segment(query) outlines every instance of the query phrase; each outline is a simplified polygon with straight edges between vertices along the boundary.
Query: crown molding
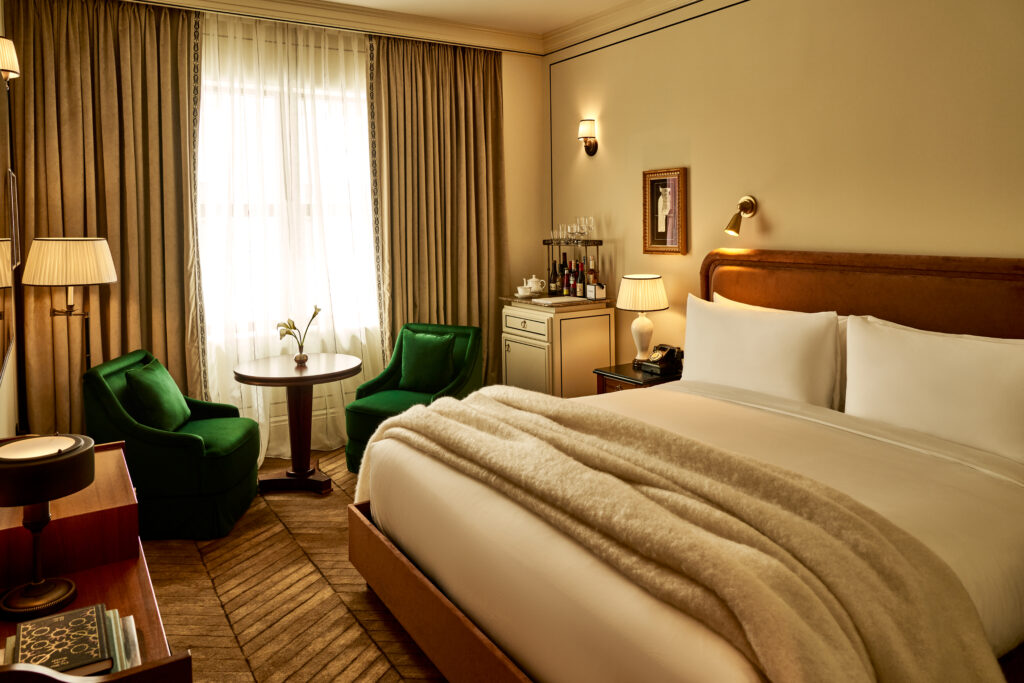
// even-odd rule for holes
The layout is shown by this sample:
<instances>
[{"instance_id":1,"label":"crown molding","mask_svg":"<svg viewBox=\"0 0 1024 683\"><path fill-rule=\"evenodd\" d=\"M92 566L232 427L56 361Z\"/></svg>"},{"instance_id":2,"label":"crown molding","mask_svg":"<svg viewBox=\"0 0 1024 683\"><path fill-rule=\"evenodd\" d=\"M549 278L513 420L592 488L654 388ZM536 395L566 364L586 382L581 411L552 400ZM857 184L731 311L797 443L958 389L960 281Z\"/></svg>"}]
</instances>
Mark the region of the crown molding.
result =
<instances>
[{"instance_id":1,"label":"crown molding","mask_svg":"<svg viewBox=\"0 0 1024 683\"><path fill-rule=\"evenodd\" d=\"M410 14L391 12L319 0L130 0L135 2L285 21L357 31L368 33L439 42L538 55L542 54L543 43L540 36L460 24Z\"/></svg>"},{"instance_id":2,"label":"crown molding","mask_svg":"<svg viewBox=\"0 0 1024 683\"><path fill-rule=\"evenodd\" d=\"M688 1L674 0L640 0L622 4L581 21L547 33L542 36L542 47L545 56L613 31L619 30L638 22L647 20L657 16L695 4L692 0Z\"/></svg>"}]
</instances>

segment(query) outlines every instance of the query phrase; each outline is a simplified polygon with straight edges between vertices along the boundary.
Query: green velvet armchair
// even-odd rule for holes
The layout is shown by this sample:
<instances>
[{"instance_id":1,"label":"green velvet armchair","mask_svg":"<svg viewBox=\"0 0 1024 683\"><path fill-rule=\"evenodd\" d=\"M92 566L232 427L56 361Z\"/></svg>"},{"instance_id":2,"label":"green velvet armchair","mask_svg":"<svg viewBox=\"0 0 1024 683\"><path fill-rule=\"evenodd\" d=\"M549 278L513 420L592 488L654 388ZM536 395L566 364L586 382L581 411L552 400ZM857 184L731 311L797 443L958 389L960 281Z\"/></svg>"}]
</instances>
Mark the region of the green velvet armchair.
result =
<instances>
[{"instance_id":1,"label":"green velvet armchair","mask_svg":"<svg viewBox=\"0 0 1024 683\"><path fill-rule=\"evenodd\" d=\"M402 327L389 364L381 374L358 387L355 400L346 406L346 424L347 430L346 459L349 470L355 474L359 471L366 445L382 421L417 404L428 404L443 396L463 397L482 386L482 337L480 327L409 323Z\"/></svg>"},{"instance_id":2,"label":"green velvet armchair","mask_svg":"<svg viewBox=\"0 0 1024 683\"><path fill-rule=\"evenodd\" d=\"M260 442L257 422L240 416L237 406L206 402L184 397L166 370L147 350L137 350L89 369L83 378L87 433L98 443L124 440L126 461L138 499L140 535L145 538L178 538L207 539L225 536L250 505L257 492L257 470Z\"/></svg>"}]
</instances>

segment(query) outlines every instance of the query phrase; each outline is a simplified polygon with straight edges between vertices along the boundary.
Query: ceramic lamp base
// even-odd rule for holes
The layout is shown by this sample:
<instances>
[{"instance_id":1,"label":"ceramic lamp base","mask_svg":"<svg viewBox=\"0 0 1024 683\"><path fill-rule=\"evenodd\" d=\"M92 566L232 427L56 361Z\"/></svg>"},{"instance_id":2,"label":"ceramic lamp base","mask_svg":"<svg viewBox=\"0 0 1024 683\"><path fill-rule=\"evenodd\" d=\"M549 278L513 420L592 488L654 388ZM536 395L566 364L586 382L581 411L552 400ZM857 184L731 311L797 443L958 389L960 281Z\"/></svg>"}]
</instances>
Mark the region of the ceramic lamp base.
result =
<instances>
[{"instance_id":1,"label":"ceramic lamp base","mask_svg":"<svg viewBox=\"0 0 1024 683\"><path fill-rule=\"evenodd\" d=\"M651 341L653 333L653 322L648 318L644 312L640 312L631 324L631 331L637 350L637 354L633 361L634 367L638 367L640 362L648 360L651 352Z\"/></svg>"},{"instance_id":2,"label":"ceramic lamp base","mask_svg":"<svg viewBox=\"0 0 1024 683\"><path fill-rule=\"evenodd\" d=\"M44 615L58 611L74 600L77 594L77 589L75 584L72 580L63 578L45 579L37 583L29 583L10 590L0 602L0 610L3 614L11 616L15 620L22 620Z\"/></svg>"}]
</instances>

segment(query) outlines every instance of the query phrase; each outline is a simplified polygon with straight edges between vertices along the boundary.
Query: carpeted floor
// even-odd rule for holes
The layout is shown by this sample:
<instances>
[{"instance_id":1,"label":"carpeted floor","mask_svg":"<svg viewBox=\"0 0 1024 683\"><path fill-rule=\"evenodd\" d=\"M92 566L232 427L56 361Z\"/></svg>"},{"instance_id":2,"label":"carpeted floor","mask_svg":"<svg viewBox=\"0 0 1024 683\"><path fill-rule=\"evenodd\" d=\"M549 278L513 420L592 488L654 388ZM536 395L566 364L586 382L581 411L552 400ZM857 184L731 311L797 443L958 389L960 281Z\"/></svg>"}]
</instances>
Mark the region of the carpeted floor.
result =
<instances>
[{"instance_id":1,"label":"carpeted floor","mask_svg":"<svg viewBox=\"0 0 1024 683\"><path fill-rule=\"evenodd\" d=\"M334 491L325 497L310 493L276 493L258 496L228 537L212 541L144 541L144 548L171 652L192 651L194 680L227 683L235 681L397 681L407 679L441 680L441 676L371 591L348 560L347 505L351 502L356 478L347 471L343 451L322 454L319 467L333 479ZM268 459L263 470L285 469L286 460Z\"/></svg>"}]
</instances>

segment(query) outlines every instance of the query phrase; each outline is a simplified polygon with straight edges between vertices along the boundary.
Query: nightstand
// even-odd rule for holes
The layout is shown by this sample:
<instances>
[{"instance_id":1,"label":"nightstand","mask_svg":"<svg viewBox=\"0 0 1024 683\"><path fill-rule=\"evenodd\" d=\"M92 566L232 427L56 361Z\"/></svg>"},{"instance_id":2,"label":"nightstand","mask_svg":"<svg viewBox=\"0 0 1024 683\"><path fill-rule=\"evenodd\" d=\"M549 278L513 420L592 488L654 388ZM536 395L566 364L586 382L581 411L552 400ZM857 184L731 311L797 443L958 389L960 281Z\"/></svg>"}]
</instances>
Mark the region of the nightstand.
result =
<instances>
[{"instance_id":1,"label":"nightstand","mask_svg":"<svg viewBox=\"0 0 1024 683\"><path fill-rule=\"evenodd\" d=\"M598 368L593 371L597 376L597 393L599 394L631 389L642 388L680 379L681 371L663 375L657 375L632 368L632 362L608 367Z\"/></svg>"}]
</instances>

